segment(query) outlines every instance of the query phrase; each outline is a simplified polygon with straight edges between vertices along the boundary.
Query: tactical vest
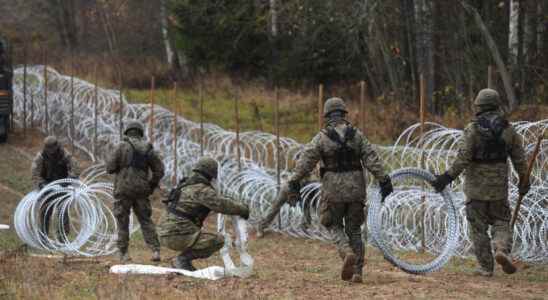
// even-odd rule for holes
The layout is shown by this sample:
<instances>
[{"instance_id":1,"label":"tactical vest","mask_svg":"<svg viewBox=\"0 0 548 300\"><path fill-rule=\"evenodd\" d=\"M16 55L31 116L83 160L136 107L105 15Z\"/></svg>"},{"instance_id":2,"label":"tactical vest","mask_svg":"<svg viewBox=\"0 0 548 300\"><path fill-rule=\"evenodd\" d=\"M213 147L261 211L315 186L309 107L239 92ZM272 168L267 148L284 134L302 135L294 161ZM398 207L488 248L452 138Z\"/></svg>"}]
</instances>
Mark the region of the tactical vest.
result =
<instances>
[{"instance_id":1,"label":"tactical vest","mask_svg":"<svg viewBox=\"0 0 548 300\"><path fill-rule=\"evenodd\" d=\"M127 142L129 143L132 148L132 152L131 159L129 163L129 167L130 167L147 172L148 170L148 163L152 149L153 148L149 146L148 150L144 153L142 153L136 149L134 145L128 140Z\"/></svg>"},{"instance_id":2,"label":"tactical vest","mask_svg":"<svg viewBox=\"0 0 548 300\"><path fill-rule=\"evenodd\" d=\"M67 178L68 176L69 168L68 164L69 164L68 160L64 154L61 159L54 157L50 157L44 152L42 152L41 157L42 155L43 165L41 172L41 177L48 183L61 179Z\"/></svg>"},{"instance_id":3,"label":"tactical vest","mask_svg":"<svg viewBox=\"0 0 548 300\"><path fill-rule=\"evenodd\" d=\"M354 127L350 126L345 129L344 138L341 138L333 126L329 126L321 131L324 134L332 141L338 145L334 156L328 155L322 152L322 160L325 166L320 169L321 176L327 172L333 172L338 173L362 170L360 151L360 149L354 149L349 144L354 138L356 134L356 130Z\"/></svg>"},{"instance_id":4,"label":"tactical vest","mask_svg":"<svg viewBox=\"0 0 548 300\"><path fill-rule=\"evenodd\" d=\"M183 211L177 208L178 203L180 199L183 188L197 184L205 184L210 186L210 182L203 180L199 178L183 178L175 188L171 190L169 195L167 201L165 202L167 211L172 214L180 218L188 219L198 226L201 227L205 219L209 214L211 210L207 207L202 205L197 205L193 207L190 211Z\"/></svg>"},{"instance_id":5,"label":"tactical vest","mask_svg":"<svg viewBox=\"0 0 548 300\"><path fill-rule=\"evenodd\" d=\"M509 125L508 121L499 116L489 118L486 116L479 116L475 123L476 129L479 136L479 142L473 147L473 161L479 163L498 163L507 162L508 154L507 144L502 135L504 131Z\"/></svg>"}]
</instances>

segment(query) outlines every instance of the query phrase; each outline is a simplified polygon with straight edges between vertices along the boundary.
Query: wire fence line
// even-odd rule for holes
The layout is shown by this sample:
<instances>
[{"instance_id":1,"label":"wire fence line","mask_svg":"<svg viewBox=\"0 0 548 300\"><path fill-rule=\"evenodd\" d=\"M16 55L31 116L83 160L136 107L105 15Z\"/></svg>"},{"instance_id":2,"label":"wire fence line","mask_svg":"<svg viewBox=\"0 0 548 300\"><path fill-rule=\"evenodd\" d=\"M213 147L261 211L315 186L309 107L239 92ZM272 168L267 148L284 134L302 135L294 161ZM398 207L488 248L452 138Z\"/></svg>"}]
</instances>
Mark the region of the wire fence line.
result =
<instances>
[{"instance_id":1,"label":"wire fence line","mask_svg":"<svg viewBox=\"0 0 548 300\"><path fill-rule=\"evenodd\" d=\"M160 106L154 105L153 137L155 148L162 153L168 176L164 177L164 184L169 185L173 176L179 179L189 174L192 166L201 154L202 140L205 154L217 158L220 163L219 187L222 193L248 204L253 212L249 222L254 224L265 215L277 193L277 169L282 180L289 176L303 145L290 138L281 137L278 145L275 135L258 131L241 132L237 141L236 133L224 129L214 124L203 124L203 132L199 123L192 122ZM151 109L149 104L130 104L119 91L99 88L95 94L93 84L77 78L71 83L70 78L43 66L32 66L27 68L27 94L32 95L34 111L25 115L27 124L35 124L45 133L54 134L63 141L74 144L76 148L98 162L104 161L120 140L119 126L131 119L140 119L145 125L145 131L149 132ZM397 250L417 250L421 248L420 233L425 225L425 247L429 253L440 254L447 238L447 231L444 225L447 219L446 207L440 196L429 189L423 192L420 182L409 180L398 183L395 195L389 198L381 209L383 239L387 245ZM525 261L548 262L548 175L548 142L544 141L533 172L531 191L524 200L519 220L514 233L514 255ZM393 146L376 146L379 153L391 170L407 167L420 167L420 157L424 152L427 170L437 173L442 172L456 155L456 148L463 131L431 123L422 140L417 132L420 124L414 125L404 131ZM294 208L284 206L281 211L280 224L276 221L272 229L293 236L323 240L330 240L330 234L320 225L318 215L320 183L312 183L301 190L303 201ZM458 212L459 232L456 253L462 256L469 255L471 243L464 211L464 197L458 180L450 188L451 197ZM532 151L536 135L548 128L548 119L536 122L517 122L513 124L524 138L525 146L528 152ZM15 70L15 124L23 128L23 113L24 103L22 87L22 67ZM510 182L510 201L513 208L517 197L517 176L513 170ZM371 202L379 197L378 187L371 179L367 194ZM48 74L47 100L45 96L44 73ZM71 88L75 103L74 113L70 110ZM69 127L73 117L74 131ZM422 222L422 215L427 216L427 222ZM45 127L45 120L49 120L48 128ZM172 174L176 164L177 174ZM425 201L420 197L426 192ZM173 132L178 135L175 141ZM97 143L93 142L97 134Z\"/></svg>"}]
</instances>

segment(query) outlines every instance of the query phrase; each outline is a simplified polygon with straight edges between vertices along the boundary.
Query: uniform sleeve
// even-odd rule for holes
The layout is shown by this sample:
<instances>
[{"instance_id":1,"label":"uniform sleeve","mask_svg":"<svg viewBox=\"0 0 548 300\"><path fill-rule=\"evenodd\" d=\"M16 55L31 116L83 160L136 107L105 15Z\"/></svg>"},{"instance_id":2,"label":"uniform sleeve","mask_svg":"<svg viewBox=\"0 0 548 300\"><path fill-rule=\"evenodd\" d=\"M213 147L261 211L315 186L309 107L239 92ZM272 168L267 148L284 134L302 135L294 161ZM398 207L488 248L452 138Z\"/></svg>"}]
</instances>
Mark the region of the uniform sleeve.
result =
<instances>
[{"instance_id":1,"label":"uniform sleeve","mask_svg":"<svg viewBox=\"0 0 548 300\"><path fill-rule=\"evenodd\" d=\"M367 170L372 173L375 178L379 181L381 181L387 176L387 172L381 159L375 150L372 145L367 139L366 137L362 135L361 140L361 158Z\"/></svg>"},{"instance_id":2,"label":"uniform sleeve","mask_svg":"<svg viewBox=\"0 0 548 300\"><path fill-rule=\"evenodd\" d=\"M121 146L118 146L116 150L107 158L106 163L106 170L108 174L114 174L119 172L120 170L121 148Z\"/></svg>"},{"instance_id":3,"label":"uniform sleeve","mask_svg":"<svg viewBox=\"0 0 548 300\"><path fill-rule=\"evenodd\" d=\"M458 145L457 156L453 162L451 166L447 172L452 178L456 178L469 166L472 161L473 155L473 140L472 125L468 125L465 129L462 137Z\"/></svg>"},{"instance_id":4,"label":"uniform sleeve","mask_svg":"<svg viewBox=\"0 0 548 300\"><path fill-rule=\"evenodd\" d=\"M233 200L229 198L218 195L216 191L208 187L203 190L202 204L210 209L215 212L227 215L239 215L237 216L249 215L249 209L247 205L238 203Z\"/></svg>"},{"instance_id":5,"label":"uniform sleeve","mask_svg":"<svg viewBox=\"0 0 548 300\"><path fill-rule=\"evenodd\" d=\"M32 163L31 170L31 175L33 187L35 189L39 189L40 185L45 182L44 178L41 176L43 168L43 159L41 154L37 154L34 159Z\"/></svg>"},{"instance_id":6,"label":"uniform sleeve","mask_svg":"<svg viewBox=\"0 0 548 300\"><path fill-rule=\"evenodd\" d=\"M160 156L156 151L152 151L150 166L150 168L152 172L151 185L153 186L157 186L162 178L164 177L165 173L165 168Z\"/></svg>"},{"instance_id":7,"label":"uniform sleeve","mask_svg":"<svg viewBox=\"0 0 548 300\"><path fill-rule=\"evenodd\" d=\"M520 183L523 183L524 178L526 174L528 166L527 165L527 157L523 145L523 140L521 136L515 132L516 131L511 127L511 140L509 152L510 157L514 168L518 174L520 179Z\"/></svg>"},{"instance_id":8,"label":"uniform sleeve","mask_svg":"<svg viewBox=\"0 0 548 300\"><path fill-rule=\"evenodd\" d=\"M288 180L291 182L301 182L309 173L313 171L317 164L321 160L320 144L321 132L315 136L311 142L307 144L300 158L297 162L294 172L293 176Z\"/></svg>"}]
</instances>

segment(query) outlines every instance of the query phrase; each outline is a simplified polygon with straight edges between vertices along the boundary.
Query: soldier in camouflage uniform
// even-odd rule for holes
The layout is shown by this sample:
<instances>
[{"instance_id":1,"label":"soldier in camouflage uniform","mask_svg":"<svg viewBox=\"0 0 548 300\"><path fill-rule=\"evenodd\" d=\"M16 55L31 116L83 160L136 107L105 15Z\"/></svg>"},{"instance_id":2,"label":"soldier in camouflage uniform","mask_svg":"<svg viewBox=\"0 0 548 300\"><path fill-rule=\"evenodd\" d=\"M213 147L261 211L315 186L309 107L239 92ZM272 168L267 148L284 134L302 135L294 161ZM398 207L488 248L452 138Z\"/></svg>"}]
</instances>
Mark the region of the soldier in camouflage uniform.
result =
<instances>
[{"instance_id":1,"label":"soldier in camouflage uniform","mask_svg":"<svg viewBox=\"0 0 548 300\"><path fill-rule=\"evenodd\" d=\"M300 188L300 181L315 168L317 163L321 162L322 185L320 211L320 221L332 234L340 255L344 262L341 274L341 278L346 281L362 282L362 271L364 263L365 248L362 238L361 227L365 220L364 210L367 185L363 167L373 174L380 184L383 201L393 190L391 181L386 171L381 160L369 142L360 130L354 127L345 119L347 112L344 100L337 98L331 98L326 101L324 108L324 116L326 120L326 126L313 139L307 146L297 164L294 174L288 182L290 189L290 197L298 197Z\"/></svg>"},{"instance_id":2,"label":"soldier in camouflage uniform","mask_svg":"<svg viewBox=\"0 0 548 300\"><path fill-rule=\"evenodd\" d=\"M192 262L195 259L206 259L222 248L224 244L224 238L220 234L207 232L202 229L205 220L211 211L227 215L238 215L245 219L249 218L249 208L245 205L219 195L212 185L212 181L217 178L217 162L211 158L206 157L199 160L194 167L192 175L188 178L183 179L177 187L171 194L167 203L167 211L162 217L159 227L159 233L162 245L181 253L173 260L173 267L195 272ZM171 196L175 192L176 196Z\"/></svg>"},{"instance_id":3,"label":"soldier in camouflage uniform","mask_svg":"<svg viewBox=\"0 0 548 300\"><path fill-rule=\"evenodd\" d=\"M60 179L71 178L77 178L79 175L79 169L77 161L73 159L71 155L65 151L54 136L45 137L43 150L38 153L33 160L31 170L33 186L35 190L40 190L45 186L50 183ZM41 230L44 234L49 235L49 226L51 217L55 209L45 209L49 206L46 203L41 206L45 208L40 213ZM65 211L62 227L57 228L57 235L59 239L64 239L63 231L67 235L70 229L68 211ZM50 198L46 201L53 201L54 199Z\"/></svg>"},{"instance_id":4,"label":"soldier in camouflage uniform","mask_svg":"<svg viewBox=\"0 0 548 300\"><path fill-rule=\"evenodd\" d=\"M460 142L457 157L447 172L437 177L433 184L437 191L441 191L465 170L464 191L467 198L466 203L466 214L471 230L471 235L474 246L474 252L480 266L475 274L489 277L493 275L494 263L491 241L488 234L489 226L492 225L493 240L496 262L502 266L504 272L510 274L516 272L516 268L513 264L510 257L512 246L513 229L509 225L511 214L508 199L508 190L509 172L508 159L509 157L520 178L519 193L524 195L529 191L529 186L523 184L523 179L526 173L526 158L521 137L504 117L499 108L499 95L495 90L485 89L480 91L475 100L476 118L465 128L463 136Z\"/></svg>"},{"instance_id":5,"label":"soldier in camouflage uniform","mask_svg":"<svg viewBox=\"0 0 548 300\"><path fill-rule=\"evenodd\" d=\"M152 145L144 140L144 127L139 121L130 121L124 133L124 138L115 151L107 161L106 166L108 174L115 174L114 187L114 195L116 199L114 206L114 212L118 225L118 237L117 244L121 261L126 262L130 260L128 253L129 233L129 219L132 208L137 217L146 243L153 252L152 261L160 261L160 245L154 224L151 219L152 211L149 197L158 186L164 174L164 165L158 153L154 150Z\"/></svg>"}]
</instances>

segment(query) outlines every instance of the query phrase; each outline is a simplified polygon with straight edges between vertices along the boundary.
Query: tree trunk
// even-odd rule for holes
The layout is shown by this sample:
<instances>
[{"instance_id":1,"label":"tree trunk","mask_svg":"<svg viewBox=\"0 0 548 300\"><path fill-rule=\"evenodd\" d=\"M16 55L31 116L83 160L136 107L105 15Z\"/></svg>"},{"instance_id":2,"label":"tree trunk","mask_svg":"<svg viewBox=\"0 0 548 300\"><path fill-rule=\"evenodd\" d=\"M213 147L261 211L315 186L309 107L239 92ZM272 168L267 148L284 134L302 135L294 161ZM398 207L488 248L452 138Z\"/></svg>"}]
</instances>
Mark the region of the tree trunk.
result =
<instances>
[{"instance_id":1,"label":"tree trunk","mask_svg":"<svg viewBox=\"0 0 548 300\"><path fill-rule=\"evenodd\" d=\"M489 48L496 63L497 68L501 75L508 100L508 107L511 111L515 109L518 105L512 83L511 77L506 68L496 44L488 29L482 19L480 15L476 9L465 2L461 0L460 2L464 9L472 15L477 25L480 29L483 36Z\"/></svg>"},{"instance_id":2,"label":"tree trunk","mask_svg":"<svg viewBox=\"0 0 548 300\"><path fill-rule=\"evenodd\" d=\"M161 28L162 36L166 53L166 60L169 65L173 67L175 66L174 63L174 53L172 49L170 40L169 35L167 17L167 5L166 0L161 0L160 4L160 8Z\"/></svg>"},{"instance_id":3,"label":"tree trunk","mask_svg":"<svg viewBox=\"0 0 548 300\"><path fill-rule=\"evenodd\" d=\"M433 107L434 75L433 39L432 5L431 1L423 0L415 0L414 4L415 8L416 28L417 60L418 72L424 76L425 84L425 91L426 103L430 103L431 111Z\"/></svg>"},{"instance_id":4,"label":"tree trunk","mask_svg":"<svg viewBox=\"0 0 548 300\"><path fill-rule=\"evenodd\" d=\"M519 19L520 5L519 0L510 0L510 6L509 29L508 45L509 53L509 61L513 70L517 63L517 59L519 50Z\"/></svg>"}]
</instances>

